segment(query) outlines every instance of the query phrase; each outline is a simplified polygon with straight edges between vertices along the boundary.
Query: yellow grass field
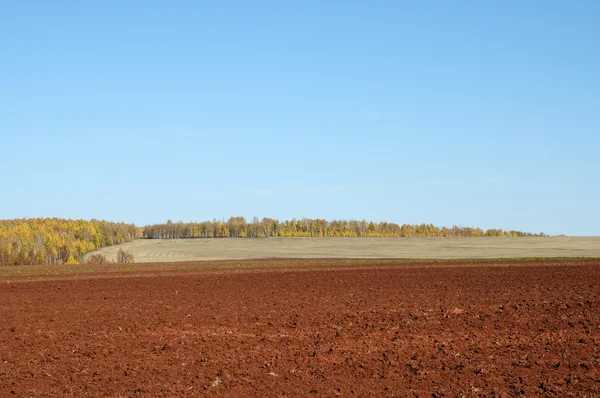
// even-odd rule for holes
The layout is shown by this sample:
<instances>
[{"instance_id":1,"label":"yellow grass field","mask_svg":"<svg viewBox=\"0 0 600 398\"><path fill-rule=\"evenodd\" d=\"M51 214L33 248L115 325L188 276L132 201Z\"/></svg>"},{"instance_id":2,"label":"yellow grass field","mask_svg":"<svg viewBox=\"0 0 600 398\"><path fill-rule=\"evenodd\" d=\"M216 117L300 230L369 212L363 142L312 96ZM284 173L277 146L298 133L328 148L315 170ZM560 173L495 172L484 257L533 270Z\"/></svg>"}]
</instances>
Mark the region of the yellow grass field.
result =
<instances>
[{"instance_id":1,"label":"yellow grass field","mask_svg":"<svg viewBox=\"0 0 600 398\"><path fill-rule=\"evenodd\" d=\"M226 260L272 258L401 258L424 259L489 258L566 257L600 257L600 237L527 237L517 238L495 237L469 237L465 238L280 238L258 239L184 239L162 240L138 240L114 247L103 248L99 252L114 261L119 247L133 254L136 262L165 262L211 260Z\"/></svg>"}]
</instances>

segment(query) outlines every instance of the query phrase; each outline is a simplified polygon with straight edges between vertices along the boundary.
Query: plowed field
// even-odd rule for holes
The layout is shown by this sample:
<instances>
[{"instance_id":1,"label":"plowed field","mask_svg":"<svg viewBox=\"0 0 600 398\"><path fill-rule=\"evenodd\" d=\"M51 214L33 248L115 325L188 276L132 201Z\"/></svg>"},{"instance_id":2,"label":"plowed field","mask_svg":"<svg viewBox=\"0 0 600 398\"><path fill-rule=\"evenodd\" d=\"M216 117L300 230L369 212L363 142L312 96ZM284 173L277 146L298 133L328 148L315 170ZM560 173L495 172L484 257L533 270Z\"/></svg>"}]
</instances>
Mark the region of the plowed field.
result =
<instances>
[{"instance_id":1,"label":"plowed field","mask_svg":"<svg viewBox=\"0 0 600 398\"><path fill-rule=\"evenodd\" d=\"M375 263L362 264L328 261L324 267L299 260L294 266L276 267L271 259L268 267L224 268L200 271L156 271L149 265L145 272L77 274L38 280L17 276L0 278L0 396L232 396L536 396L600 397L600 259L492 262Z\"/></svg>"}]
</instances>

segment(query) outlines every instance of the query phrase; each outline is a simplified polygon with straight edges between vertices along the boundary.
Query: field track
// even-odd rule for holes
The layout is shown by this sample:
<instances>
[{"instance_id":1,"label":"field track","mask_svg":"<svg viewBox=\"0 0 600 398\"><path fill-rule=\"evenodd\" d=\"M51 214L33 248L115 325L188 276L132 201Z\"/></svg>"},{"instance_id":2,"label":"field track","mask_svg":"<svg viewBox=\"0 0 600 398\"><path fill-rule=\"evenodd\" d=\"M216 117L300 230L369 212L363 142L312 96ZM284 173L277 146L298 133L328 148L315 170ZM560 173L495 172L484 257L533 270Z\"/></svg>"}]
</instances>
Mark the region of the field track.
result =
<instances>
[{"instance_id":1,"label":"field track","mask_svg":"<svg viewBox=\"0 0 600 398\"><path fill-rule=\"evenodd\" d=\"M203 239L137 240L123 245L104 248L99 251L108 258L114 260L118 249L122 248L132 253L136 262L162 262L241 259L284 258L402 258L425 259L490 258L572 257L600 257L600 237L528 237L518 238L496 237L469 237L465 238L280 238L258 239Z\"/></svg>"},{"instance_id":2,"label":"field track","mask_svg":"<svg viewBox=\"0 0 600 398\"><path fill-rule=\"evenodd\" d=\"M557 259L474 262L424 262L336 260L275 260L230 262L134 265L120 273L118 266L64 267L71 272L42 272L50 267L13 267L0 275L0 396L233 396L492 396L551 396L598 397L600 389L600 259Z\"/></svg>"}]
</instances>

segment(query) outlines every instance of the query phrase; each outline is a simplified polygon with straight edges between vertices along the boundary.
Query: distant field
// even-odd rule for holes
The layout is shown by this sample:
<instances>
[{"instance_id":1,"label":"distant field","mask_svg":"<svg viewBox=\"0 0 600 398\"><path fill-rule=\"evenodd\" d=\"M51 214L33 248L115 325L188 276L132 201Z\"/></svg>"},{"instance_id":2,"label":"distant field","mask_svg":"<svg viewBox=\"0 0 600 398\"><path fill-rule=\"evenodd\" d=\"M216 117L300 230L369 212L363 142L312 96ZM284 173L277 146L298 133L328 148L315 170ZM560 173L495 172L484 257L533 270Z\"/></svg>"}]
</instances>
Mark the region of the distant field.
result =
<instances>
[{"instance_id":1,"label":"distant field","mask_svg":"<svg viewBox=\"0 0 600 398\"><path fill-rule=\"evenodd\" d=\"M162 262L212 260L226 260L272 258L404 258L427 259L488 258L564 257L600 257L600 237L534 237L512 238L499 237L470 238L280 238L258 239L185 239L163 240L137 240L120 246L101 249L100 253L113 261L119 248L133 253L136 262Z\"/></svg>"}]
</instances>

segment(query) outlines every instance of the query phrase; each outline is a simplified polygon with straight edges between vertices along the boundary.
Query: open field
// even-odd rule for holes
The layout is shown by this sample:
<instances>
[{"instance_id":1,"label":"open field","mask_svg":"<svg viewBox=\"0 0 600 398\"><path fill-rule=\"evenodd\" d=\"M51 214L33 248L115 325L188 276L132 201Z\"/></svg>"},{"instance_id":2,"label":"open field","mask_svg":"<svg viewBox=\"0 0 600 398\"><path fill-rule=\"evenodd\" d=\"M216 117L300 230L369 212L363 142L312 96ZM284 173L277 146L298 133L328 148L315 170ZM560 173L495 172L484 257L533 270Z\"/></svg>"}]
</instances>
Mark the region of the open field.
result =
<instances>
[{"instance_id":1,"label":"open field","mask_svg":"<svg viewBox=\"0 0 600 398\"><path fill-rule=\"evenodd\" d=\"M136 262L163 262L234 259L283 258L406 258L429 259L484 258L576 257L600 257L600 237L530 237L516 238L494 237L478 238L473 238L280 238L258 239L185 239L163 240L138 240L116 247L104 248L98 251L110 259L114 259L119 248L129 251L133 254Z\"/></svg>"},{"instance_id":2,"label":"open field","mask_svg":"<svg viewBox=\"0 0 600 398\"><path fill-rule=\"evenodd\" d=\"M332 260L274 260L132 265L120 272L118 266L65 266L66 274L42 272L62 267L3 267L14 271L0 277L0 396L196 396L209 394L220 396L473 396L552 396L597 397L600 389L600 259L492 260L458 261Z\"/></svg>"}]
</instances>

